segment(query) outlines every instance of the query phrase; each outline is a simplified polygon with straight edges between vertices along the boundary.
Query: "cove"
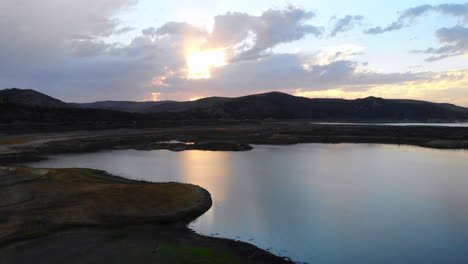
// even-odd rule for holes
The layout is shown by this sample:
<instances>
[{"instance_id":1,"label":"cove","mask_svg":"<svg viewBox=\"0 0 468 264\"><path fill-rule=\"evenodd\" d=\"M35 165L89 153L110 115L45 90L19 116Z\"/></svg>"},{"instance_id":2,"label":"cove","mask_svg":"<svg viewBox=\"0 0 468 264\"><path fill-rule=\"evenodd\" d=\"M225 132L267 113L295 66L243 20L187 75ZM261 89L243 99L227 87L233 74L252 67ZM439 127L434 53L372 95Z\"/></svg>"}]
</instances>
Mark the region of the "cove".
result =
<instances>
[{"instance_id":1,"label":"cove","mask_svg":"<svg viewBox=\"0 0 468 264\"><path fill-rule=\"evenodd\" d=\"M283 146L256 145L252 151L240 152L185 151L181 152L120 150L81 154L55 155L44 161L24 164L29 166L58 168L77 167L100 169L117 175L134 179L158 182L176 181L200 185L211 193L214 204L210 210L189 226L202 234L242 240L270 250L275 254L287 256L298 262L326 264L362 263L366 264L383 263L468 263L468 152L461 150L439 150L408 146L369 144L299 144Z\"/></svg>"}]
</instances>

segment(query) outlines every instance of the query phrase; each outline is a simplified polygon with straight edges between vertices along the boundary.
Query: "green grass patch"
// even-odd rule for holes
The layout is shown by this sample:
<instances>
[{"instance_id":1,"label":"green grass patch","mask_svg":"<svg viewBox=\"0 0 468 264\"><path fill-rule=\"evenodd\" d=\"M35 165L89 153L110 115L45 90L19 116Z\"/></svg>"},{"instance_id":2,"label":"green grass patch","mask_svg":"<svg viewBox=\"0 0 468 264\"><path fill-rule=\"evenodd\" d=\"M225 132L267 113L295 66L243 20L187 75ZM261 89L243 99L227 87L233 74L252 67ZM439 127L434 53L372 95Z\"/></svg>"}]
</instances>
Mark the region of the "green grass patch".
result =
<instances>
[{"instance_id":1,"label":"green grass patch","mask_svg":"<svg viewBox=\"0 0 468 264\"><path fill-rule=\"evenodd\" d=\"M245 261L234 255L227 252L215 250L208 248L203 248L187 247L176 245L165 245L154 252L159 255L168 263L173 264L177 263L184 264L249 264L252 262Z\"/></svg>"},{"instance_id":2,"label":"green grass patch","mask_svg":"<svg viewBox=\"0 0 468 264\"><path fill-rule=\"evenodd\" d=\"M88 176L93 176L95 174L95 170L82 168L68 168L70 169L65 169L70 171L73 172L80 173L81 175Z\"/></svg>"}]
</instances>

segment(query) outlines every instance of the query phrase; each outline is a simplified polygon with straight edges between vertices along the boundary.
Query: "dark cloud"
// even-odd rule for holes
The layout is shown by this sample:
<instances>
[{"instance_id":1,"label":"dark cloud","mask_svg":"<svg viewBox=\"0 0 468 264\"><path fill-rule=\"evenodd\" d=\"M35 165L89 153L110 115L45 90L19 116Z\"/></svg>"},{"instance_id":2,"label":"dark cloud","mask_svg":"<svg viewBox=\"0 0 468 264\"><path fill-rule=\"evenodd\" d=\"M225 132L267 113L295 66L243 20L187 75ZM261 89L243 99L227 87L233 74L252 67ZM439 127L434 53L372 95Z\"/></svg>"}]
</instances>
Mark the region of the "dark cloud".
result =
<instances>
[{"instance_id":1,"label":"dark cloud","mask_svg":"<svg viewBox=\"0 0 468 264\"><path fill-rule=\"evenodd\" d=\"M320 61L311 54L272 54L271 49L280 44L296 41L310 35L321 36L323 29L308 23L316 14L292 5L282 10L268 10L257 16L243 13L229 13L215 17L213 32L182 22L169 22L159 27L147 27L128 44L110 43L108 37L114 34L122 34L131 30L115 20L116 14L133 5L135 0L82 0L78 1L46 0L40 1L19 0L3 3L0 9L0 32L2 39L0 50L0 84L5 87L33 88L68 101L93 101L106 99L123 100L135 100L150 99L149 94L160 91L166 99L187 99L187 94L200 95L238 95L263 91L280 90L292 92L296 89L319 90L345 88L352 84L356 87L398 83L431 77L429 73L403 73L387 74L359 70L360 65L348 59L360 53L354 49L321 54ZM212 48L222 48L227 52L229 63L222 67L211 69L211 79L188 79L186 68L187 54ZM440 32L440 38L445 44L459 47L459 33ZM336 34L345 31L361 19L358 15L337 23ZM443 10L452 10L452 6Z\"/></svg>"},{"instance_id":2,"label":"dark cloud","mask_svg":"<svg viewBox=\"0 0 468 264\"><path fill-rule=\"evenodd\" d=\"M236 13L229 13L215 17L214 30L207 44L213 47L231 47L237 44L251 40L251 45L244 45L239 46L234 59L249 59L261 57L267 50L281 43L286 43L301 39L309 34L317 36L321 35L323 30L319 27L304 23L316 15L312 12L308 12L301 8L290 5L286 10L276 10L270 9L264 12L259 16L253 16L248 14L235 12Z\"/></svg>"},{"instance_id":3,"label":"dark cloud","mask_svg":"<svg viewBox=\"0 0 468 264\"><path fill-rule=\"evenodd\" d=\"M175 98L182 93L190 93L207 96L214 95L225 95L236 96L251 93L275 90L293 93L297 90L310 91L321 91L338 88L343 90L360 88L360 90L367 89L380 85L396 84L409 81L423 80L431 77L432 73L387 73L358 71L359 64L351 61L345 60L332 61L323 65L311 65L307 68L303 65L309 63L312 58L308 56L299 54L274 54L274 55L258 60L236 62L213 70L211 79L195 80L180 78L174 78L167 82L167 86L160 87L159 91L171 98Z\"/></svg>"},{"instance_id":4,"label":"dark cloud","mask_svg":"<svg viewBox=\"0 0 468 264\"><path fill-rule=\"evenodd\" d=\"M71 51L72 55L79 57L90 57L98 55L104 52L112 46L112 45L106 43L102 41L96 40L76 40L72 42L71 47Z\"/></svg>"},{"instance_id":5,"label":"dark cloud","mask_svg":"<svg viewBox=\"0 0 468 264\"><path fill-rule=\"evenodd\" d=\"M81 44L91 45L97 43L76 43L76 41L93 41L97 38L107 37L115 31L120 22L113 17L116 13L133 5L136 0L82 0L78 1L44 0L40 1L18 0L16 1L2 1L0 8L0 32L2 41L0 47L0 68L2 72L20 68L22 71L35 70L45 67L51 63L58 63L71 54Z\"/></svg>"},{"instance_id":6,"label":"dark cloud","mask_svg":"<svg viewBox=\"0 0 468 264\"><path fill-rule=\"evenodd\" d=\"M213 33L184 22L169 22L157 28L151 27L145 29L127 45L106 42L105 38L113 34L120 34L132 29L121 25L114 17L117 13L133 5L135 0L84 0L71 4L67 4L60 0L45 0L37 3L24 0L2 6L1 11L10 16L0 18L0 34L2 34L2 44L0 48L0 83L5 87L15 87L34 88L66 100L81 101L88 101L109 98L110 93L114 99L138 100L158 88L157 78L164 75L166 82L186 78L185 66L188 51L196 52L208 48L224 48L228 53L230 58L245 60L249 58L258 58L267 54L267 50L279 44L298 40L309 34L319 35L321 31L318 27L306 24L307 20L315 17L314 13L306 11L298 7L290 6L283 10L268 10L257 16L240 13L229 13L216 17ZM250 36L254 36L250 45L244 40Z\"/></svg>"},{"instance_id":7,"label":"dark cloud","mask_svg":"<svg viewBox=\"0 0 468 264\"><path fill-rule=\"evenodd\" d=\"M332 19L336 21L331 31L330 36L333 37L337 35L338 33L345 32L352 29L355 25L359 23L365 18L361 15L356 15L354 16L350 15L346 15L345 17L338 19Z\"/></svg>"},{"instance_id":8,"label":"dark cloud","mask_svg":"<svg viewBox=\"0 0 468 264\"><path fill-rule=\"evenodd\" d=\"M78 1L44 0L38 1L18 0L16 1L2 1L0 5L0 33L1 37L0 54L0 84L4 87L21 87L37 89L54 95L70 93L71 96L79 94L90 95L91 89L87 89L85 84L89 79L74 79L92 66L97 57L108 51L111 46L101 41L118 30L119 22L114 16L122 11L135 5L136 0L82 0ZM73 68L73 72L68 70Z\"/></svg>"},{"instance_id":9,"label":"dark cloud","mask_svg":"<svg viewBox=\"0 0 468 264\"><path fill-rule=\"evenodd\" d=\"M435 7L435 10L445 14L454 16L462 18L464 22L468 22L468 3L464 3L466 4L442 4Z\"/></svg>"},{"instance_id":10,"label":"dark cloud","mask_svg":"<svg viewBox=\"0 0 468 264\"><path fill-rule=\"evenodd\" d=\"M377 27L371 28L365 31L365 33L370 34L379 34L392 31L398 30L408 26L412 25L415 19L428 13L429 12L437 12L448 15L456 17L462 19L465 23L468 22L468 3L463 4L451 4L429 5L422 5L404 10L396 21L385 27Z\"/></svg>"},{"instance_id":11,"label":"dark cloud","mask_svg":"<svg viewBox=\"0 0 468 264\"><path fill-rule=\"evenodd\" d=\"M440 42L446 45L436 48L429 48L425 50L420 50L412 51L415 53L422 53L429 54L433 55L426 59L428 61L435 61L449 57L458 56L462 55L467 53L468 49L468 28L460 26L457 26L449 28L442 28L436 31L436 35Z\"/></svg>"}]
</instances>

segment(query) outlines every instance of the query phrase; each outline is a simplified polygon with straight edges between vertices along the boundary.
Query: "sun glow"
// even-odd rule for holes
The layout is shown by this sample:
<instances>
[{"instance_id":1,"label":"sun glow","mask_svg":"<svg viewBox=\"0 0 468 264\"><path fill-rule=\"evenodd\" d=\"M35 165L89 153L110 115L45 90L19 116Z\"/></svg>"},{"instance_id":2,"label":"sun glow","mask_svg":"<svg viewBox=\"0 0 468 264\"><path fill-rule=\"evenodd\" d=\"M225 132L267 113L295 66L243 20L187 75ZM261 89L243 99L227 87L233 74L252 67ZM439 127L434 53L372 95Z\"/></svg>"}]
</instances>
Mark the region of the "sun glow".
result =
<instances>
[{"instance_id":1,"label":"sun glow","mask_svg":"<svg viewBox=\"0 0 468 264\"><path fill-rule=\"evenodd\" d=\"M192 97L194 98L190 98L189 101L196 101L205 97Z\"/></svg>"},{"instance_id":2,"label":"sun glow","mask_svg":"<svg viewBox=\"0 0 468 264\"><path fill-rule=\"evenodd\" d=\"M444 72L434 75L429 78L392 84L384 84L378 85L374 84L362 85L350 85L332 89L324 90L313 90L299 89L295 90L294 95L312 98L343 98L350 99L363 98L369 96L373 96L387 98L393 98L410 99L417 98L423 100L438 102L451 102L460 105L468 105L468 100L464 95L468 93L468 70L460 70L456 71L450 71ZM358 71L365 74L371 74L376 71L363 69Z\"/></svg>"},{"instance_id":3,"label":"sun glow","mask_svg":"<svg viewBox=\"0 0 468 264\"><path fill-rule=\"evenodd\" d=\"M188 79L207 79L211 78L210 68L214 67L218 67L226 65L225 59L226 55L224 51L219 49L217 50L210 50L190 55L187 60L188 72Z\"/></svg>"},{"instance_id":4,"label":"sun glow","mask_svg":"<svg viewBox=\"0 0 468 264\"><path fill-rule=\"evenodd\" d=\"M152 100L155 101L159 101L159 96L162 94L158 92L153 92L152 94L151 92Z\"/></svg>"}]
</instances>

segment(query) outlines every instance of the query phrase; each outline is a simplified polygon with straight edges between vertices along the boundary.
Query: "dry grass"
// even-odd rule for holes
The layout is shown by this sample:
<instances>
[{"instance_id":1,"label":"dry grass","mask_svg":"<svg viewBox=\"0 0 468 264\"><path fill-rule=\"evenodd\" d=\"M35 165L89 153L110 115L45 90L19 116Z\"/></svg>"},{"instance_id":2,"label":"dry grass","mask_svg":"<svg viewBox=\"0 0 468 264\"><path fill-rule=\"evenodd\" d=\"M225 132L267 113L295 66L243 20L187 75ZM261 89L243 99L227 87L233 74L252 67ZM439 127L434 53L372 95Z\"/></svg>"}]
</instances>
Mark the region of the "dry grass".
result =
<instances>
[{"instance_id":1,"label":"dry grass","mask_svg":"<svg viewBox=\"0 0 468 264\"><path fill-rule=\"evenodd\" d=\"M184 217L182 212L200 205L200 189L195 186L177 183L160 183L156 184L144 183L121 183L102 178L94 177L96 173L108 178L102 172L85 169L56 169L40 170L25 168L9 168L12 173L34 175L37 180L15 185L15 188L21 187L20 191L30 192L35 199L14 206L14 208L0 208L0 214L6 214L13 209L15 213L9 216L9 220L0 224L0 241L23 236L30 236L68 225L116 225L149 222L168 221L167 217L179 213L179 215L169 221L178 221L177 217Z\"/></svg>"},{"instance_id":2,"label":"dry grass","mask_svg":"<svg viewBox=\"0 0 468 264\"><path fill-rule=\"evenodd\" d=\"M33 141L29 139L13 139L11 140L6 140L0 141L0 145L12 145L21 144Z\"/></svg>"}]
</instances>

